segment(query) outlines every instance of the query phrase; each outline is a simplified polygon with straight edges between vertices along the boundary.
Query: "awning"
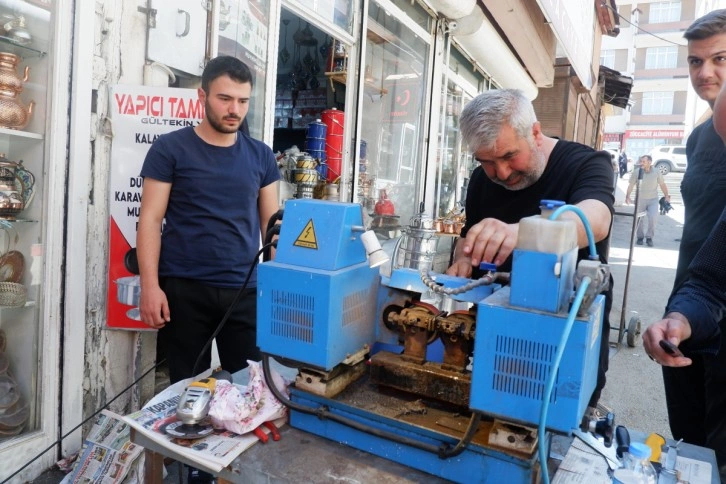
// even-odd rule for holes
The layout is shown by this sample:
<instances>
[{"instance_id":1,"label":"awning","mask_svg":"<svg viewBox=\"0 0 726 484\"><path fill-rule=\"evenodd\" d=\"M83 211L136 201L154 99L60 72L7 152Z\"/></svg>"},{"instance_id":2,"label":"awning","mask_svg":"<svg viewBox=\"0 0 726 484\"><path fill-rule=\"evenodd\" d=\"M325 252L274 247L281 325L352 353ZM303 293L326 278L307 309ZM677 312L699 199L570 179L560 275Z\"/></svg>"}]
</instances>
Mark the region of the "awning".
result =
<instances>
[{"instance_id":1,"label":"awning","mask_svg":"<svg viewBox=\"0 0 726 484\"><path fill-rule=\"evenodd\" d=\"M599 68L599 78L603 85L603 103L609 104L626 109L629 104L631 91L633 84L633 78L623 75L617 71L601 65Z\"/></svg>"}]
</instances>

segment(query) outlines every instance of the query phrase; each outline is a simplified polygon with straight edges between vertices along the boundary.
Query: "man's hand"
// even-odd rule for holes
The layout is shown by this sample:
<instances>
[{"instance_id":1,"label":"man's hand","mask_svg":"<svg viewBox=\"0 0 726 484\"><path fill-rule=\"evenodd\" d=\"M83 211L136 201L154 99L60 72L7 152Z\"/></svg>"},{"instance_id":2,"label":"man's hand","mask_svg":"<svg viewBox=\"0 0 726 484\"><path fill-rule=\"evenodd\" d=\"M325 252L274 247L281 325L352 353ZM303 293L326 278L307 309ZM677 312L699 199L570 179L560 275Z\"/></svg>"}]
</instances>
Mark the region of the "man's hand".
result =
<instances>
[{"instance_id":1,"label":"man's hand","mask_svg":"<svg viewBox=\"0 0 726 484\"><path fill-rule=\"evenodd\" d=\"M462 255L456 259L452 265L445 271L447 275L469 278L471 278L473 268L470 257Z\"/></svg>"},{"instance_id":2,"label":"man's hand","mask_svg":"<svg viewBox=\"0 0 726 484\"><path fill-rule=\"evenodd\" d=\"M165 294L159 286L144 289L143 284L140 297L140 315L143 322L154 329L160 329L164 327L166 323L170 321L170 313L167 299Z\"/></svg>"},{"instance_id":3,"label":"man's hand","mask_svg":"<svg viewBox=\"0 0 726 484\"><path fill-rule=\"evenodd\" d=\"M631 199L629 195L626 195L625 200L625 204L630 205L628 204L632 204L632 203Z\"/></svg>"},{"instance_id":4,"label":"man's hand","mask_svg":"<svg viewBox=\"0 0 726 484\"><path fill-rule=\"evenodd\" d=\"M658 343L662 340L666 340L677 346L683 341L691 337L691 327L686 317L679 313L669 313L665 318L650 325L643 334L643 340L644 348L649 357L659 364L672 367L682 367L691 365L692 360L686 357L669 355Z\"/></svg>"},{"instance_id":5,"label":"man's hand","mask_svg":"<svg viewBox=\"0 0 726 484\"><path fill-rule=\"evenodd\" d=\"M457 243L461 245L461 255L469 258L471 267L478 267L482 261L491 262L497 265L503 264L515 248L518 234L518 224L508 224L492 218L487 218L476 224L470 228L465 239Z\"/></svg>"}]
</instances>

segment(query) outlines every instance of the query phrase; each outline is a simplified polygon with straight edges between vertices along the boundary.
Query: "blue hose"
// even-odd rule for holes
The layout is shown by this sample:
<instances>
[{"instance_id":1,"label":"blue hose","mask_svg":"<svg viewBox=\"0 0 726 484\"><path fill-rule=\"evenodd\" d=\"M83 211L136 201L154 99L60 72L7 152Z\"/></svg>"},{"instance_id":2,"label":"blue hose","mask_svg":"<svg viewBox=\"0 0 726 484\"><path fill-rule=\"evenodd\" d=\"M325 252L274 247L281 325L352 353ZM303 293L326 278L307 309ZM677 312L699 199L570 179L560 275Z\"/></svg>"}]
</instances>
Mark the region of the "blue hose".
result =
<instances>
[{"instance_id":1,"label":"blue hose","mask_svg":"<svg viewBox=\"0 0 726 484\"><path fill-rule=\"evenodd\" d=\"M549 484L549 474L547 464L547 457L545 447L545 426L548 410L550 398L553 390L555 380L567 341L571 332L576 316L585 294L585 291L592 281L590 277L584 276L576 294L571 308L553 361L552 368L547 381L540 416L538 428L538 450L541 468L543 468L543 480L544 484Z\"/></svg>"},{"instance_id":2,"label":"blue hose","mask_svg":"<svg viewBox=\"0 0 726 484\"><path fill-rule=\"evenodd\" d=\"M563 213L567 211L571 211L577 214L582 222L585 229L588 240L591 260L598 260L594 237L591 227L583 211L579 207L572 205L563 205L555 210L549 217L549 220L555 220Z\"/></svg>"}]
</instances>

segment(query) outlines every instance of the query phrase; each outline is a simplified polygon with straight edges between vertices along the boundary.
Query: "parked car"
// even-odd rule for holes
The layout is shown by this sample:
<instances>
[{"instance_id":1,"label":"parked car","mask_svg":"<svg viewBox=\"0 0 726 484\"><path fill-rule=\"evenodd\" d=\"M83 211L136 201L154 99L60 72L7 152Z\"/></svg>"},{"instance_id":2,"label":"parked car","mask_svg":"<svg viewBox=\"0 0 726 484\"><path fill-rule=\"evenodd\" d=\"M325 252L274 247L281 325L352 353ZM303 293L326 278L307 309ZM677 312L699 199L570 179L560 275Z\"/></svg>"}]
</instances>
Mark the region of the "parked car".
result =
<instances>
[{"instance_id":1,"label":"parked car","mask_svg":"<svg viewBox=\"0 0 726 484\"><path fill-rule=\"evenodd\" d=\"M664 145L654 147L649 153L653 161L653 166L660 171L663 176L671 172L685 172L687 167L686 150L685 145Z\"/></svg>"}]
</instances>

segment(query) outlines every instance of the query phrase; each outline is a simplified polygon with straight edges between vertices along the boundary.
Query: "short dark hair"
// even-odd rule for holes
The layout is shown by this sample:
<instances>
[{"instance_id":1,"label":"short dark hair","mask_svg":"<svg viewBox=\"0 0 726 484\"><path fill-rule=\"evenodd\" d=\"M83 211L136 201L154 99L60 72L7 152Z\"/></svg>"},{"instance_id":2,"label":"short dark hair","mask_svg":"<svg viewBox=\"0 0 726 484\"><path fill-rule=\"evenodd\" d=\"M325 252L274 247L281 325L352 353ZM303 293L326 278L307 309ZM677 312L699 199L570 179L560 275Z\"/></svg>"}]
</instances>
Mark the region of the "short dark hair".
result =
<instances>
[{"instance_id":1,"label":"short dark hair","mask_svg":"<svg viewBox=\"0 0 726 484\"><path fill-rule=\"evenodd\" d=\"M207 63L202 74L201 87L207 94L209 91L209 84L216 79L224 75L228 76L233 80L242 83L249 82L252 86L252 74L248 66L237 58L230 56L218 56Z\"/></svg>"},{"instance_id":2,"label":"short dark hair","mask_svg":"<svg viewBox=\"0 0 726 484\"><path fill-rule=\"evenodd\" d=\"M710 12L695 20L684 33L683 37L688 40L701 40L709 38L715 35L726 33L726 9L718 9Z\"/></svg>"},{"instance_id":3,"label":"short dark hair","mask_svg":"<svg viewBox=\"0 0 726 484\"><path fill-rule=\"evenodd\" d=\"M652 158L651 156L646 154L647 155L644 155L640 156L640 160L647 160L651 162L652 162Z\"/></svg>"}]
</instances>

